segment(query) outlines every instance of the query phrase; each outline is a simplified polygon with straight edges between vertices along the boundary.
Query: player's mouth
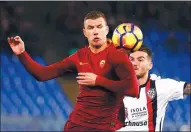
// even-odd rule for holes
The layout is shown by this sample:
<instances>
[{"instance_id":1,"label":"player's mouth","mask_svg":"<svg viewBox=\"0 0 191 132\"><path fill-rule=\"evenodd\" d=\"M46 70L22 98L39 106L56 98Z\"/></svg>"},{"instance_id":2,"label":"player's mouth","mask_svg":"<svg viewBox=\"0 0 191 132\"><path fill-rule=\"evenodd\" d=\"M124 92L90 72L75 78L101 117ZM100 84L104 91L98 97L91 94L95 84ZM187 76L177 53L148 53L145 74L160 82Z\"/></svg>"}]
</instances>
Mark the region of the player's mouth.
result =
<instances>
[{"instance_id":1,"label":"player's mouth","mask_svg":"<svg viewBox=\"0 0 191 132\"><path fill-rule=\"evenodd\" d=\"M95 37L93 40L95 42L97 42L101 39L99 37Z\"/></svg>"}]
</instances>

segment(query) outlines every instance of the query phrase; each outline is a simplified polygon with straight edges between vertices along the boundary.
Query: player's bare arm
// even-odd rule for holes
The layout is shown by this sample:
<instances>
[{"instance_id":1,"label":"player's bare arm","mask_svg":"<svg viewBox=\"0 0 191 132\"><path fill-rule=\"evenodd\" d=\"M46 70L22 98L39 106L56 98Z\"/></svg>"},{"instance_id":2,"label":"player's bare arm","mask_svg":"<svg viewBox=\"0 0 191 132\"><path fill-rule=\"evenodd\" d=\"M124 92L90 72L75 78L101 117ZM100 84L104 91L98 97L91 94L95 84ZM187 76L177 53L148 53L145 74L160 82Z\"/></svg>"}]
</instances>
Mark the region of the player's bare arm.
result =
<instances>
[{"instance_id":1,"label":"player's bare arm","mask_svg":"<svg viewBox=\"0 0 191 132\"><path fill-rule=\"evenodd\" d=\"M183 92L185 93L183 94L191 94L191 83L187 83L185 87Z\"/></svg>"},{"instance_id":2,"label":"player's bare arm","mask_svg":"<svg viewBox=\"0 0 191 132\"><path fill-rule=\"evenodd\" d=\"M25 50L25 48L23 40L18 36L14 37L12 37L8 38L8 42L11 48L15 54L15 56L16 54L23 65L24 65L26 69L36 80L40 81L44 81L49 80L62 75L63 73L68 72L72 72L73 66L74 68L74 62L71 60L76 56L71 56L59 62L52 64L48 66L45 66L41 65L33 60L28 54Z\"/></svg>"}]
</instances>

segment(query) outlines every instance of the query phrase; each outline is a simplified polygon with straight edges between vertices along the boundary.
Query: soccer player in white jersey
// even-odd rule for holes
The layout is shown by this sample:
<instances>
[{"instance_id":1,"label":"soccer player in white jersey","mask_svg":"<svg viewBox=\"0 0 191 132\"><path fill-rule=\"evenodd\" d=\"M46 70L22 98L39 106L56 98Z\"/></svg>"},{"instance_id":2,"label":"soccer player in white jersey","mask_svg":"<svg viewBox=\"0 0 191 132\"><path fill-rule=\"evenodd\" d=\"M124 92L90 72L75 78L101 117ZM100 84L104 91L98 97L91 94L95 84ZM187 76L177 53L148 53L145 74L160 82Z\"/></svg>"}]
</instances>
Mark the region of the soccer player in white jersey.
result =
<instances>
[{"instance_id":1,"label":"soccer player in white jersey","mask_svg":"<svg viewBox=\"0 0 191 132\"><path fill-rule=\"evenodd\" d=\"M140 91L139 98L135 98L128 96L125 97L123 101L124 101L125 112L120 111L120 115L126 118L119 118L124 120L124 127L123 127L117 131L162 131L163 123L165 115L166 108L168 104L168 102L174 100L183 99L184 94L190 94L191 92L191 87L190 83L188 83L167 78L165 79L161 79L159 78L155 79L151 79L149 72L153 66L152 61L152 52L147 46L143 45L139 50L134 52L129 55L130 60L132 63L137 76L140 87Z\"/></svg>"}]
</instances>

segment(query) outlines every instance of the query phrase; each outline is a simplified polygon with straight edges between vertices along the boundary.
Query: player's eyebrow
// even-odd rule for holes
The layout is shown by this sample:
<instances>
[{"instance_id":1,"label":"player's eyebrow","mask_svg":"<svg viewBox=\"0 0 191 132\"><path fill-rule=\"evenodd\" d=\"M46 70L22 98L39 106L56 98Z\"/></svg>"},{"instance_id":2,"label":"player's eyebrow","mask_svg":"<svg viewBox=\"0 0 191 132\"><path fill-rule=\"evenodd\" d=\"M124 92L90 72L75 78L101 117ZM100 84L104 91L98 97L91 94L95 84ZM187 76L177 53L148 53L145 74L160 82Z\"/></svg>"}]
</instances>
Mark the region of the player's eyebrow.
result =
<instances>
[{"instance_id":1,"label":"player's eyebrow","mask_svg":"<svg viewBox=\"0 0 191 132\"><path fill-rule=\"evenodd\" d=\"M129 58L133 58L135 57L129 56Z\"/></svg>"},{"instance_id":2,"label":"player's eyebrow","mask_svg":"<svg viewBox=\"0 0 191 132\"><path fill-rule=\"evenodd\" d=\"M95 26L90 25L86 26L89 28L93 28Z\"/></svg>"},{"instance_id":3,"label":"player's eyebrow","mask_svg":"<svg viewBox=\"0 0 191 132\"><path fill-rule=\"evenodd\" d=\"M139 59L145 59L145 57L144 56L140 56L140 57L137 58Z\"/></svg>"},{"instance_id":4,"label":"player's eyebrow","mask_svg":"<svg viewBox=\"0 0 191 132\"><path fill-rule=\"evenodd\" d=\"M102 26L102 24L98 24L100 25L97 25L97 27Z\"/></svg>"}]
</instances>

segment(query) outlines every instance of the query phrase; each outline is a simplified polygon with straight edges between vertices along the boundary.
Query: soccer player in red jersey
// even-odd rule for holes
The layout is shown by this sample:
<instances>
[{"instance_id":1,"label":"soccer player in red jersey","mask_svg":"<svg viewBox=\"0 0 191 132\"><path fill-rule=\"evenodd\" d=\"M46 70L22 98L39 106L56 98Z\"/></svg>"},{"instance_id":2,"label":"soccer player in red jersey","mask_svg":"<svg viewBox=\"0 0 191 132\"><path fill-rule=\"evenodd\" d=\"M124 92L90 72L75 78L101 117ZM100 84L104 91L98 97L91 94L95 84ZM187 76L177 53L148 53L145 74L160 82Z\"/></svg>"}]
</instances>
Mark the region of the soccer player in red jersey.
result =
<instances>
[{"instance_id":1,"label":"soccer player in red jersey","mask_svg":"<svg viewBox=\"0 0 191 132\"><path fill-rule=\"evenodd\" d=\"M45 81L51 79L61 76L67 72L78 72L77 80L79 87L79 93L76 104L65 125L64 131L114 131L121 127L118 121L118 116L119 108L123 103L123 99L124 95L135 97L138 97L139 91L138 82L132 65L127 55L116 50L114 46L111 43L106 37L109 31L107 24L105 15L101 12L97 11L92 11L85 15L83 32L86 38L88 39L89 45L77 51L77 52L61 61L48 66L43 66L34 61L25 50L23 41L19 36L13 37L8 38L8 42L13 51L18 57L21 62L25 67L29 73L34 76L37 80L41 81Z\"/></svg>"}]
</instances>

